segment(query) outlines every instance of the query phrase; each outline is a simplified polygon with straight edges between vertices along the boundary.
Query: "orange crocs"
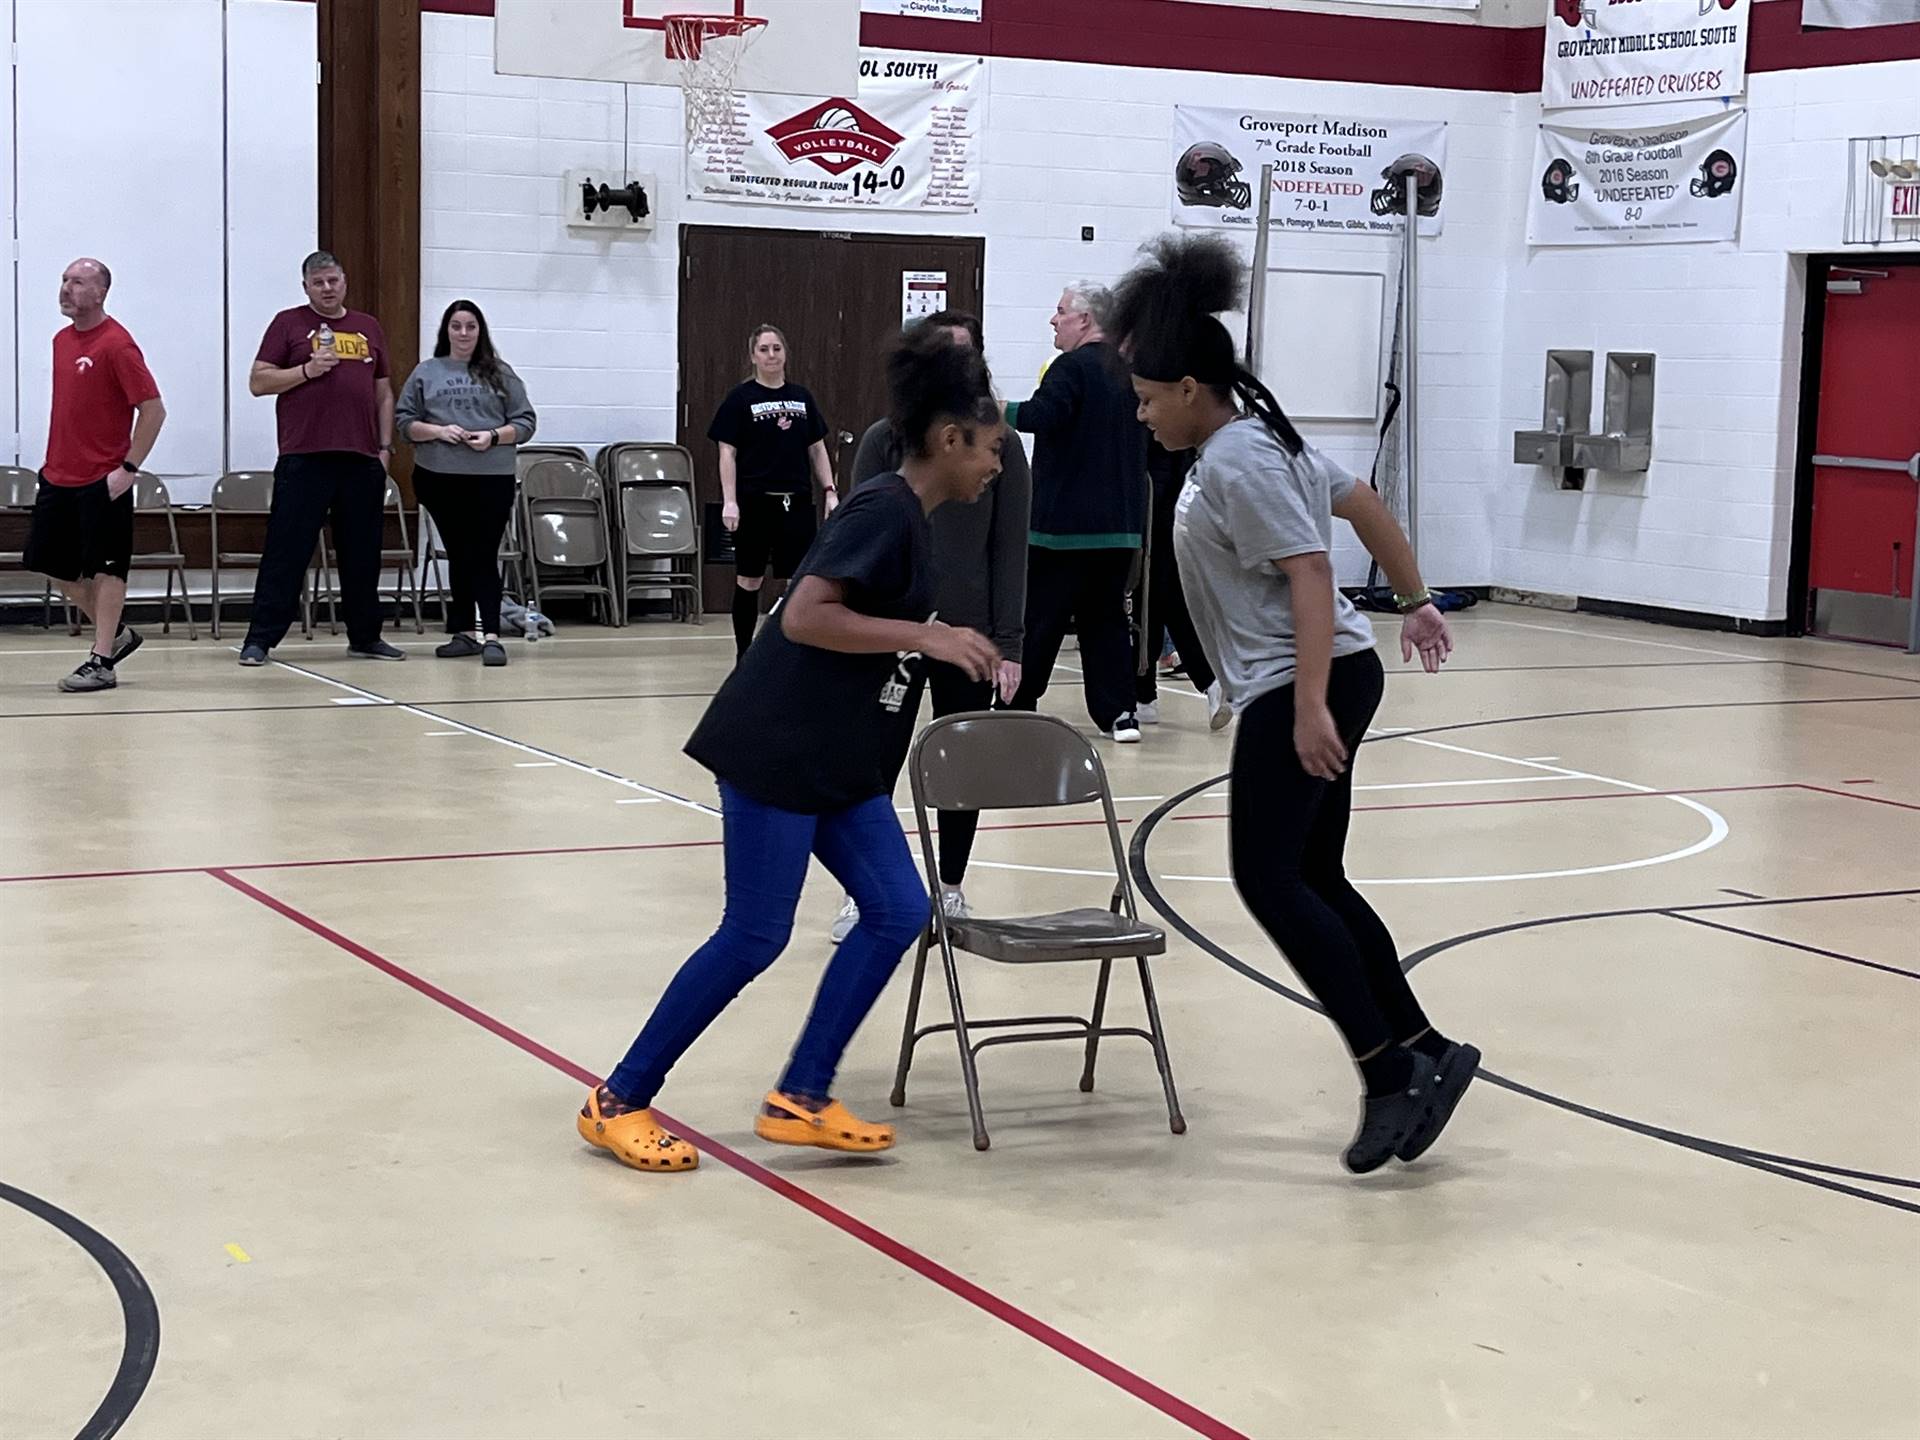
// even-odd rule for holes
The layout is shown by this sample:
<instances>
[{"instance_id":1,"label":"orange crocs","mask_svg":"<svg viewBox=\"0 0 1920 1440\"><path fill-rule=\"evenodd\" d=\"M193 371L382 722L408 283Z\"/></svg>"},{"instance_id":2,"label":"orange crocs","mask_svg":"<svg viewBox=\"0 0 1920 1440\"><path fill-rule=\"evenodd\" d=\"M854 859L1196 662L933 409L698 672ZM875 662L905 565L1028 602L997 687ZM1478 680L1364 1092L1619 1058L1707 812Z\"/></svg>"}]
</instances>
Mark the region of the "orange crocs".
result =
<instances>
[{"instance_id":1,"label":"orange crocs","mask_svg":"<svg viewBox=\"0 0 1920 1440\"><path fill-rule=\"evenodd\" d=\"M609 1151L624 1164L643 1171L688 1171L698 1167L698 1152L692 1144L660 1127L649 1108L608 1116L602 1110L597 1086L576 1117L576 1127L581 1137L595 1147Z\"/></svg>"},{"instance_id":2,"label":"orange crocs","mask_svg":"<svg viewBox=\"0 0 1920 1440\"><path fill-rule=\"evenodd\" d=\"M774 1143L816 1147L847 1152L870 1153L891 1149L896 1141L892 1126L871 1124L860 1120L837 1101L830 1101L818 1113L780 1092L769 1092L755 1121L755 1134Z\"/></svg>"}]
</instances>

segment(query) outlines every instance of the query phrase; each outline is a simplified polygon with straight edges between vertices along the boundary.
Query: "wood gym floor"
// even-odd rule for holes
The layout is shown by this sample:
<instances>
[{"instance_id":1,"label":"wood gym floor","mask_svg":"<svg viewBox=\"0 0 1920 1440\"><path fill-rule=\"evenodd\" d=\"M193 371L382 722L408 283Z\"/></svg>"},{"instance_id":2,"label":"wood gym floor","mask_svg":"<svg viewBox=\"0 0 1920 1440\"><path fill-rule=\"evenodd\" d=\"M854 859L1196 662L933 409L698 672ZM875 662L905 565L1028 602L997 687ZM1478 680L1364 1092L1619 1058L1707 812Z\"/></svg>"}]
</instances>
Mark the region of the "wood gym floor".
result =
<instances>
[{"instance_id":1,"label":"wood gym floor","mask_svg":"<svg viewBox=\"0 0 1920 1440\"><path fill-rule=\"evenodd\" d=\"M64 635L0 634L0 1091L0 1435L168 1437L427 1437L1911 1436L1920 1424L1920 664L1876 650L1714 636L1485 605L1459 620L1456 660L1440 678L1397 672L1361 770L1352 866L1396 930L1438 1024L1483 1046L1488 1070L1430 1160L1356 1182L1339 1168L1356 1088L1331 1028L1287 997L1293 979L1223 883L1225 738L1207 734L1199 701L1170 688L1144 746L1103 750L1160 910L1181 933L1157 972L1189 1133L1170 1135L1146 1047L1109 1041L1095 1094L1080 1094L1074 1046L990 1049L981 1063L994 1149L974 1152L951 1044L923 1047L904 1112L886 1104L906 985L897 978L848 1056L840 1091L861 1112L901 1121L900 1148L869 1161L774 1149L749 1130L817 981L838 896L821 876L806 894L795 945L686 1058L661 1103L708 1143L696 1175L646 1177L580 1145L571 1124L584 1082L617 1059L665 981L718 917L720 857L710 782L678 749L731 657L725 628L574 629L495 672L435 659L409 630L404 667L345 660L338 639L284 647L274 668L242 672L224 644L152 637L111 696L56 693L79 651ZM982 833L970 894L989 913L1103 901L1101 831L1009 815ZM1003 972L977 961L967 970L975 1012L1084 1005L1090 971ZM1056 688L1049 705L1080 720L1078 692Z\"/></svg>"}]
</instances>

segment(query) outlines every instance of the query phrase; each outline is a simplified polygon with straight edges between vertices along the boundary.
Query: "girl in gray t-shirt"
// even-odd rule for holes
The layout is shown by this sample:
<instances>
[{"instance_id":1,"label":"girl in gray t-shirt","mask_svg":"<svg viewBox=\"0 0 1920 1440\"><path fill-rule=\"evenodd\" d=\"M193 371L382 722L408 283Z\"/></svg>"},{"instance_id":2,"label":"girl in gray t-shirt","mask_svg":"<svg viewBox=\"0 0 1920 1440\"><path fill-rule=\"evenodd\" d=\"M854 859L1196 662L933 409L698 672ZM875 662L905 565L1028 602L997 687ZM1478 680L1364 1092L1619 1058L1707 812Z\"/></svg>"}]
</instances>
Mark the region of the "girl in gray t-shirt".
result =
<instances>
[{"instance_id":1,"label":"girl in gray t-shirt","mask_svg":"<svg viewBox=\"0 0 1920 1440\"><path fill-rule=\"evenodd\" d=\"M1385 681L1369 625L1335 587L1330 561L1333 515L1347 519L1389 576L1403 615L1402 652L1434 672L1452 649L1448 626L1428 597L1404 534L1371 489L1356 483L1304 442L1264 384L1237 362L1232 339L1217 317L1242 301L1246 275L1238 252L1223 237L1169 235L1154 243L1116 290L1114 334L1131 366L1142 420L1167 449L1198 447L1198 458L1178 502L1174 535L1182 584L1200 636L1239 720L1229 785L1233 879L1244 902L1339 1028L1361 1073L1365 1095L1361 1124L1343 1159L1357 1174L1421 1155L1436 1140L1475 1072L1481 1052L1435 1031L1412 993L1388 928L1346 877L1343 860L1354 789L1350 761L1381 701Z\"/></svg>"}]
</instances>

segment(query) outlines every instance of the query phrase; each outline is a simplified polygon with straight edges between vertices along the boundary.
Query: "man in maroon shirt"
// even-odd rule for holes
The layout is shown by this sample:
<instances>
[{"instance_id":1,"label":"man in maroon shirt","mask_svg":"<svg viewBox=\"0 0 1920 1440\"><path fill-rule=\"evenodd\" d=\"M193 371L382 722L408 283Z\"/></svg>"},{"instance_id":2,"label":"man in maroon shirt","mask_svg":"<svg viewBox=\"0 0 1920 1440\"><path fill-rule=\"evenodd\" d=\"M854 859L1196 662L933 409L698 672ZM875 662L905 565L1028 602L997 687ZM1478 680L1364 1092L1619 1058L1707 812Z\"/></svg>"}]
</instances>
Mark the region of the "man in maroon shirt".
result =
<instances>
[{"instance_id":1,"label":"man in maroon shirt","mask_svg":"<svg viewBox=\"0 0 1920 1440\"><path fill-rule=\"evenodd\" d=\"M240 664L260 667L290 627L322 525L330 518L351 656L400 661L406 654L382 639L378 581L384 521L384 501L395 404L383 331L372 315L346 307L347 277L336 257L318 250L303 261L302 280L309 302L277 314L268 326L248 379L251 394L276 396L278 446L273 503Z\"/></svg>"},{"instance_id":2,"label":"man in maroon shirt","mask_svg":"<svg viewBox=\"0 0 1920 1440\"><path fill-rule=\"evenodd\" d=\"M24 568L46 574L95 627L94 645L84 663L59 682L61 690L83 693L111 689L117 685L115 666L141 645L142 636L121 624L132 545L135 477L156 441L165 417L164 405L139 348L127 330L103 311L112 276L102 261L84 257L71 263L62 275L58 307L73 321L53 339L52 404L47 450L24 556Z\"/></svg>"}]
</instances>

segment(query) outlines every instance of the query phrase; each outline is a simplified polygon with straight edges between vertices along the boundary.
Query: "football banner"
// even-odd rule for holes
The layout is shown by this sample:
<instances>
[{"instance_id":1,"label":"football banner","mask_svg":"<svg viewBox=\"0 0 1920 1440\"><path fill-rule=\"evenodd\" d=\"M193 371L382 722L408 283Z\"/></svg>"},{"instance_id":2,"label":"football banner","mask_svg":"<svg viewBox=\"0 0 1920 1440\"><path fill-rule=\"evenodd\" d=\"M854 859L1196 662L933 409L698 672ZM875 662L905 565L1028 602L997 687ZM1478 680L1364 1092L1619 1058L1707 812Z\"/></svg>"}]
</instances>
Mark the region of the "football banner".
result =
<instances>
[{"instance_id":1,"label":"football banner","mask_svg":"<svg viewBox=\"0 0 1920 1440\"><path fill-rule=\"evenodd\" d=\"M1542 104L1549 109L1734 98L1745 93L1750 0L1548 0Z\"/></svg>"},{"instance_id":2,"label":"football banner","mask_svg":"<svg viewBox=\"0 0 1920 1440\"><path fill-rule=\"evenodd\" d=\"M1538 246L1650 244L1732 240L1737 237L1747 116L1743 109L1650 129L1546 125L1539 127L1529 211L1527 243Z\"/></svg>"},{"instance_id":3,"label":"football banner","mask_svg":"<svg viewBox=\"0 0 1920 1440\"><path fill-rule=\"evenodd\" d=\"M686 171L688 196L698 199L827 207L965 212L976 210L981 189L981 106L985 96L984 65L980 58L862 51L857 99L842 96L813 99L762 93L738 94L732 121L708 127L690 144Z\"/></svg>"},{"instance_id":4,"label":"football banner","mask_svg":"<svg viewBox=\"0 0 1920 1440\"><path fill-rule=\"evenodd\" d=\"M1421 235L1439 234L1444 211L1447 128L1445 123L1177 106L1172 153L1172 216L1177 224L1191 227L1252 229L1257 224L1259 203L1255 190L1263 165L1274 165L1271 231L1393 235L1404 230L1405 188L1393 173L1401 159L1424 160L1432 183L1423 181L1419 203Z\"/></svg>"},{"instance_id":5,"label":"football banner","mask_svg":"<svg viewBox=\"0 0 1920 1440\"><path fill-rule=\"evenodd\" d=\"M1803 28L1860 28L1913 23L1920 23L1920 0L1804 0L1802 19Z\"/></svg>"}]
</instances>

